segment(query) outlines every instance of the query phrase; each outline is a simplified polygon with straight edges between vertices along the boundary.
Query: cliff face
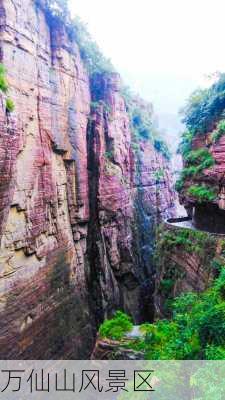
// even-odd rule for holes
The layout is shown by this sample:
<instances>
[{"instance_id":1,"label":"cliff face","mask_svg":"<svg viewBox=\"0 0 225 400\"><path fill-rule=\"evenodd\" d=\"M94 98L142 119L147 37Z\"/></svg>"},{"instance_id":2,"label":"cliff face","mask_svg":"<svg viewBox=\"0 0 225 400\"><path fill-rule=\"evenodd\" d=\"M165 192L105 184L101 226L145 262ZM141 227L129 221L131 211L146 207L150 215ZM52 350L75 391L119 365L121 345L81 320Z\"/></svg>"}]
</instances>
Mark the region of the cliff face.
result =
<instances>
[{"instance_id":1,"label":"cliff face","mask_svg":"<svg viewBox=\"0 0 225 400\"><path fill-rule=\"evenodd\" d=\"M206 134L202 134L195 137L192 141L191 147L193 151L198 151L206 148L215 163L209 168L204 169L201 173L194 177L189 178L186 182L185 186L180 196L181 201L188 210L191 210L194 220L194 222L198 228L223 234L225 233L224 225L225 227L225 181L224 177L225 173L225 137L221 136L216 142L213 140L214 130ZM206 201L202 201L191 194L188 190L192 184L193 185L204 186L212 190L213 190L214 196Z\"/></svg>"},{"instance_id":2,"label":"cliff face","mask_svg":"<svg viewBox=\"0 0 225 400\"><path fill-rule=\"evenodd\" d=\"M199 293L207 289L218 274L224 262L223 256L224 254L224 235L217 235L198 230L176 226L168 223L163 223L159 229L157 234L156 257L156 263L157 269L155 289L155 306L156 314L160 317L170 316L171 310L171 300L186 292L195 292Z\"/></svg>"},{"instance_id":3,"label":"cliff face","mask_svg":"<svg viewBox=\"0 0 225 400\"><path fill-rule=\"evenodd\" d=\"M152 278L154 271L152 261L154 223L173 214L173 194L168 163L160 153L156 152L150 142L142 141L138 152L133 150L129 119L121 92L119 74L99 75L93 83L101 88L100 98L95 99L90 81L80 56L77 44L71 42L62 25L54 28L47 22L44 11L34 5L33 0L0 0L1 46L1 60L7 68L7 74L16 111L9 115L2 104L0 110L0 234L1 241L0 260L1 306L0 339L0 354L2 358L53 358L62 357L87 358L93 346L96 324L118 307L125 309L137 320L142 320L153 313L152 298L153 291ZM163 169L163 176L155 177L158 169Z\"/></svg>"}]
</instances>

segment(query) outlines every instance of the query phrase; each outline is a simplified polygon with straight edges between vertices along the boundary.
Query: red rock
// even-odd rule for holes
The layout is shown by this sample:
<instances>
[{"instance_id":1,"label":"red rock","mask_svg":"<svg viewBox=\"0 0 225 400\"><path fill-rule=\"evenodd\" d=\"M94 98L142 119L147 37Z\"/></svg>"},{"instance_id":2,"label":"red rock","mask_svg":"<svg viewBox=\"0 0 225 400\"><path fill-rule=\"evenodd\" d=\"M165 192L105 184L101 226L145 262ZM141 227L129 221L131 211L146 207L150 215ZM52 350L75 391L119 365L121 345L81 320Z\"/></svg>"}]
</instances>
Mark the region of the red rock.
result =
<instances>
[{"instance_id":1,"label":"red rock","mask_svg":"<svg viewBox=\"0 0 225 400\"><path fill-rule=\"evenodd\" d=\"M131 147L131 133L124 101L120 93L120 79L118 74L100 76L103 100L110 106L111 111L108 115L102 104L91 116L92 125L87 138L87 132L91 101L89 78L80 56L77 44L71 43L63 27L59 26L53 31L48 24L43 10L35 7L32 0L3 1L1 3L1 48L2 60L8 71L10 94L15 104L15 114L6 121L5 110L0 107L0 230L1 238L0 271L1 320L0 331L0 357L5 358L84 358L89 356L93 347L96 324L118 307L124 308L137 320L152 313L152 263L152 234L155 222L173 213L173 194L168 163L150 144L143 143L139 162ZM164 177L158 185L154 175L158 168L164 168ZM106 156L106 151L112 153L112 160Z\"/></svg>"}]
</instances>

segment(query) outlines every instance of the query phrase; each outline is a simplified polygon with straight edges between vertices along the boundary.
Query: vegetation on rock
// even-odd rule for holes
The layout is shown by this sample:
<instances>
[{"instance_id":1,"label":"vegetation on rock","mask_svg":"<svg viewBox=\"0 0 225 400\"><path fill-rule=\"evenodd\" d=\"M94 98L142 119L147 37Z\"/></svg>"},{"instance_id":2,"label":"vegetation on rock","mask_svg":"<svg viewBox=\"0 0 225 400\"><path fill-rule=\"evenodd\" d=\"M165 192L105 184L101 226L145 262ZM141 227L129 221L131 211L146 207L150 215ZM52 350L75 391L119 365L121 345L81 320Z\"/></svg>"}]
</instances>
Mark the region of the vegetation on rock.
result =
<instances>
[{"instance_id":1,"label":"vegetation on rock","mask_svg":"<svg viewBox=\"0 0 225 400\"><path fill-rule=\"evenodd\" d=\"M53 26L53 27L63 25L67 31L69 36L71 40L75 40L79 47L80 52L81 56L90 75L97 73L110 72L114 71L111 61L106 58L102 53L99 48L97 44L92 38L88 31L86 24L82 22L80 18L77 17L73 19L71 18L68 6L68 0L36 0L36 4L44 9L47 17L49 21Z\"/></svg>"},{"instance_id":2,"label":"vegetation on rock","mask_svg":"<svg viewBox=\"0 0 225 400\"><path fill-rule=\"evenodd\" d=\"M6 79L6 70L3 64L0 64L0 91L5 94L8 92L8 83Z\"/></svg>"},{"instance_id":3,"label":"vegetation on rock","mask_svg":"<svg viewBox=\"0 0 225 400\"><path fill-rule=\"evenodd\" d=\"M120 311L117 311L112 319L107 320L100 326L99 331L100 337L104 338L108 338L116 340L120 340L125 334L131 330L133 325L130 317L124 313Z\"/></svg>"},{"instance_id":4,"label":"vegetation on rock","mask_svg":"<svg viewBox=\"0 0 225 400\"><path fill-rule=\"evenodd\" d=\"M181 172L180 177L177 181L175 187L178 192L182 190L184 185L187 178L196 177L200 174L206 169L210 168L211 167L215 164L215 160L206 148L200 148L200 149L187 152L183 155L183 157L185 161L185 165L186 165Z\"/></svg>"},{"instance_id":5,"label":"vegetation on rock","mask_svg":"<svg viewBox=\"0 0 225 400\"><path fill-rule=\"evenodd\" d=\"M0 92L4 94L5 95L8 93L9 87L6 77L6 70L3 64L0 64ZM5 101L5 105L7 113L8 112L13 112L15 108L15 106L13 101L11 98L7 97Z\"/></svg>"},{"instance_id":6,"label":"vegetation on rock","mask_svg":"<svg viewBox=\"0 0 225 400\"><path fill-rule=\"evenodd\" d=\"M146 330L145 345L146 359L224 359L225 354L224 350L225 340L225 299L224 295L225 291L225 268L223 268L219 276L215 281L210 289L201 294L191 293L183 294L174 301L172 308L172 317L171 321L162 320L145 328Z\"/></svg>"},{"instance_id":7,"label":"vegetation on rock","mask_svg":"<svg viewBox=\"0 0 225 400\"><path fill-rule=\"evenodd\" d=\"M131 349L143 351L146 359L162 360L173 359L183 360L202 359L212 360L224 359L225 355L225 267L222 267L220 274L209 289L202 293L198 294L191 292L184 294L175 299L172 305L172 316L171 320L161 320L151 324L145 324L141 326L141 330L145 335L138 339L129 341L127 345ZM104 334L100 332L101 336L111 338L121 339L127 330L122 327L120 328L118 317L104 322L101 328L109 325L114 326L119 333L115 335L111 330L104 330ZM131 325L130 318L123 314L123 320L127 321L130 329Z\"/></svg>"},{"instance_id":8,"label":"vegetation on rock","mask_svg":"<svg viewBox=\"0 0 225 400\"><path fill-rule=\"evenodd\" d=\"M195 198L196 199L201 203L204 202L210 202L215 200L217 196L214 189L206 186L204 185L191 185L188 190L188 194Z\"/></svg>"},{"instance_id":9,"label":"vegetation on rock","mask_svg":"<svg viewBox=\"0 0 225 400\"><path fill-rule=\"evenodd\" d=\"M158 169L156 172L155 170L154 177L156 181L156 183L159 183L164 177L164 170L162 169Z\"/></svg>"},{"instance_id":10,"label":"vegetation on rock","mask_svg":"<svg viewBox=\"0 0 225 400\"><path fill-rule=\"evenodd\" d=\"M165 315L170 315L170 310L169 305L177 292L179 285L187 279L187 271L176 262L177 258L186 259L189 255L193 257L197 257L199 264L203 265L207 275L213 276L216 271L217 262L221 262L215 257L217 245L217 239L212 235L206 232L189 229L180 228L166 229L166 226L162 223L157 230L155 252L155 262L157 273L157 292L161 299L161 306Z\"/></svg>"},{"instance_id":11,"label":"vegetation on rock","mask_svg":"<svg viewBox=\"0 0 225 400\"><path fill-rule=\"evenodd\" d=\"M182 111L183 115L183 121L189 130L193 135L206 133L212 130L217 122L219 120L224 117L225 101L225 74L220 74L216 82L210 87L206 89L200 90L195 91L190 97L185 107Z\"/></svg>"},{"instance_id":12,"label":"vegetation on rock","mask_svg":"<svg viewBox=\"0 0 225 400\"><path fill-rule=\"evenodd\" d=\"M217 124L217 128L213 131L212 138L212 139L214 143L218 142L221 137L225 134L225 121L224 119L222 120Z\"/></svg>"},{"instance_id":13,"label":"vegetation on rock","mask_svg":"<svg viewBox=\"0 0 225 400\"><path fill-rule=\"evenodd\" d=\"M193 139L197 136L212 133L206 141L206 146L210 143L215 143L225 134L225 122L224 118L225 114L225 74L219 74L214 84L207 89L195 91L190 97L185 107L182 111L183 117L183 123L185 123L187 130L183 133L179 147L178 152L182 154L185 162L185 167L181 173L180 177L176 184L176 190L181 192L185 185L187 193L193 195L197 201L209 201L215 198L211 189L192 187L188 189L187 178L191 181L195 178L207 168L211 168L215 162L206 148L201 148L197 150L191 151ZM190 183L193 187L193 182Z\"/></svg>"},{"instance_id":14,"label":"vegetation on rock","mask_svg":"<svg viewBox=\"0 0 225 400\"><path fill-rule=\"evenodd\" d=\"M135 151L139 149L139 143L141 140L148 141L152 142L156 151L162 153L164 157L168 160L171 158L171 154L167 145L164 140L160 137L160 133L157 129L152 105L144 101L137 96L132 93L128 87L123 86L122 90L122 94L125 100L127 111L129 115L131 123L131 128L133 135L133 143L135 147Z\"/></svg>"},{"instance_id":15,"label":"vegetation on rock","mask_svg":"<svg viewBox=\"0 0 225 400\"><path fill-rule=\"evenodd\" d=\"M157 243L155 255L154 257L160 261L162 255L165 256L175 249L177 250L182 249L182 250L191 254L196 253L200 255L210 256L214 256L215 252L216 244L216 240L214 236L209 233L201 231L185 228L180 229L178 228L171 230L166 230L164 225L160 225L157 231Z\"/></svg>"},{"instance_id":16,"label":"vegetation on rock","mask_svg":"<svg viewBox=\"0 0 225 400\"><path fill-rule=\"evenodd\" d=\"M7 112L13 112L15 108L15 106L13 100L11 98L7 98L6 101L6 108Z\"/></svg>"}]
</instances>

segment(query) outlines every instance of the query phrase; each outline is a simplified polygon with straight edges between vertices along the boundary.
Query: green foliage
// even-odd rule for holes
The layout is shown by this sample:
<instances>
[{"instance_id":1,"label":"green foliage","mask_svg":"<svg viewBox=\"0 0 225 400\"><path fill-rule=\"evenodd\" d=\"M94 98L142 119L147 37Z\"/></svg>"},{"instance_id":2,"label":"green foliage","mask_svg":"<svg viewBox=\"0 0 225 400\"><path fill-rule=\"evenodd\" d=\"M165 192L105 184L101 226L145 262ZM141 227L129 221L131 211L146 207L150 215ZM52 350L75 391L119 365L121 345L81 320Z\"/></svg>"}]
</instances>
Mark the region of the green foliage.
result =
<instances>
[{"instance_id":1,"label":"green foliage","mask_svg":"<svg viewBox=\"0 0 225 400\"><path fill-rule=\"evenodd\" d=\"M120 311L117 311L112 319L104 321L102 325L101 325L99 329L99 333L102 338L108 338L116 340L121 340L124 335L132 329L132 322L130 317L124 313Z\"/></svg>"},{"instance_id":2,"label":"green foliage","mask_svg":"<svg viewBox=\"0 0 225 400\"><path fill-rule=\"evenodd\" d=\"M176 182L175 185L175 189L177 192L181 192L183 190L185 181L181 176Z\"/></svg>"},{"instance_id":3,"label":"green foliage","mask_svg":"<svg viewBox=\"0 0 225 400\"><path fill-rule=\"evenodd\" d=\"M76 41L79 47L81 56L83 60L90 75L93 75L97 73L113 72L114 70L113 66L110 60L105 57L100 50L97 44L92 38L88 31L87 26L81 21L79 17L76 17L72 22L72 36Z\"/></svg>"},{"instance_id":4,"label":"green foliage","mask_svg":"<svg viewBox=\"0 0 225 400\"><path fill-rule=\"evenodd\" d=\"M191 185L188 190L188 194L195 198L199 202L210 202L216 199L216 195L215 190L206 186L202 185Z\"/></svg>"},{"instance_id":5,"label":"green foliage","mask_svg":"<svg viewBox=\"0 0 225 400\"><path fill-rule=\"evenodd\" d=\"M225 347L212 345L208 345L206 348L205 353L207 361L208 360L225 360Z\"/></svg>"},{"instance_id":6,"label":"green foliage","mask_svg":"<svg viewBox=\"0 0 225 400\"><path fill-rule=\"evenodd\" d=\"M223 115L225 107L225 74L220 74L219 78L210 88L202 90L198 90L193 93L190 97L183 111L183 121L187 127L194 135L208 132L213 128L215 124Z\"/></svg>"},{"instance_id":7,"label":"green foliage","mask_svg":"<svg viewBox=\"0 0 225 400\"><path fill-rule=\"evenodd\" d=\"M225 134L225 121L224 119L220 121L217 125L217 127L215 131L213 132L212 139L214 143L218 142L221 137Z\"/></svg>"},{"instance_id":8,"label":"green foliage","mask_svg":"<svg viewBox=\"0 0 225 400\"><path fill-rule=\"evenodd\" d=\"M162 169L160 169L154 172L154 178L155 178L157 183L158 183L160 182L163 177L164 179L164 170Z\"/></svg>"},{"instance_id":9,"label":"green foliage","mask_svg":"<svg viewBox=\"0 0 225 400\"><path fill-rule=\"evenodd\" d=\"M0 92L4 93L4 94L8 93L9 88L6 77L6 70L3 64L0 63ZM15 108L15 107L14 103L12 99L8 97L5 102L6 111L9 112L13 112Z\"/></svg>"},{"instance_id":10,"label":"green foliage","mask_svg":"<svg viewBox=\"0 0 225 400\"><path fill-rule=\"evenodd\" d=\"M225 270L224 267L219 276L208 290L200 294L190 292L182 295L175 300L172 307L172 320L161 320L153 324L143 324L140 329L144 334L144 338L135 343L130 342L130 347L144 351L146 359L181 359L190 359L216 359L214 360L225 359L225 301L224 297L225 289Z\"/></svg>"},{"instance_id":11,"label":"green foliage","mask_svg":"<svg viewBox=\"0 0 225 400\"><path fill-rule=\"evenodd\" d=\"M181 141L178 148L178 154L180 154L184 156L188 154L191 150L192 140L194 136L193 133L194 132L186 131L182 134L181 139Z\"/></svg>"},{"instance_id":12,"label":"green foliage","mask_svg":"<svg viewBox=\"0 0 225 400\"><path fill-rule=\"evenodd\" d=\"M199 231L186 228L167 230L160 226L157 233L156 258L161 262L162 255L165 256L171 253L171 251L181 249L191 254L194 253L205 256L213 254L214 256L215 250L216 242L214 237L206 232Z\"/></svg>"},{"instance_id":13,"label":"green foliage","mask_svg":"<svg viewBox=\"0 0 225 400\"><path fill-rule=\"evenodd\" d=\"M121 92L124 98L126 105L127 111L129 115L131 123L131 128L132 130L134 143L137 143L141 140L147 141L151 141L157 151L162 153L165 158L169 160L172 157L167 146L163 139L160 137L160 133L156 127L156 123L154 119L154 113L151 104L145 102L136 95L132 93L129 87L123 86Z\"/></svg>"},{"instance_id":14,"label":"green foliage","mask_svg":"<svg viewBox=\"0 0 225 400\"><path fill-rule=\"evenodd\" d=\"M95 111L99 109L99 107L103 106L103 108L104 112L109 114L111 113L111 109L109 105L104 102L106 101L100 100L96 101L92 101L91 104L91 108L94 112Z\"/></svg>"},{"instance_id":15,"label":"green foliage","mask_svg":"<svg viewBox=\"0 0 225 400\"><path fill-rule=\"evenodd\" d=\"M132 110L131 120L132 124L132 126L138 138L146 140L148 140L152 139L152 134L151 132L152 128L152 124L151 120L148 115L146 115L142 109L137 107Z\"/></svg>"},{"instance_id":16,"label":"green foliage","mask_svg":"<svg viewBox=\"0 0 225 400\"><path fill-rule=\"evenodd\" d=\"M72 19L70 13L68 6L68 0L36 0L36 5L44 9L47 18L49 22L54 28L62 24L65 28L71 40L75 40L79 47L81 56L90 75L97 73L110 72L115 71L111 63L108 59L104 57L97 44L92 38L87 29L87 25L82 22L79 17Z\"/></svg>"},{"instance_id":17,"label":"green foliage","mask_svg":"<svg viewBox=\"0 0 225 400\"><path fill-rule=\"evenodd\" d=\"M185 153L184 158L186 166L181 172L180 177L176 183L175 185L175 189L179 192L183 189L185 182L186 179L191 177L195 177L203 172L204 170L213 166L215 162L214 158L212 156L206 148L201 148L197 150L193 150L189 152Z\"/></svg>"},{"instance_id":18,"label":"green foliage","mask_svg":"<svg viewBox=\"0 0 225 400\"><path fill-rule=\"evenodd\" d=\"M210 275L216 275L220 270L215 270L213 263L215 259L217 244L217 239L212 235L206 232L186 228L172 227L166 230L166 225L159 226L156 233L156 243L154 257L158 279L157 291L160 295L161 299L161 305L164 311L164 315L171 315L170 308L171 300L174 296L174 289L175 285L182 286L182 282L185 281L185 270L180 267L181 266L174 261L179 257L181 259L188 257L187 253L198 258L199 262Z\"/></svg>"},{"instance_id":19,"label":"green foliage","mask_svg":"<svg viewBox=\"0 0 225 400\"><path fill-rule=\"evenodd\" d=\"M157 151L162 153L165 158L169 160L170 160L171 156L171 154L166 143L165 143L163 139L159 138L156 138L154 141L154 146Z\"/></svg>"},{"instance_id":20,"label":"green foliage","mask_svg":"<svg viewBox=\"0 0 225 400\"><path fill-rule=\"evenodd\" d=\"M15 106L13 100L11 98L7 98L6 101L6 108L7 112L13 112L15 108Z\"/></svg>"},{"instance_id":21,"label":"green foliage","mask_svg":"<svg viewBox=\"0 0 225 400\"><path fill-rule=\"evenodd\" d=\"M49 25L55 30L55 29L59 29L60 26L65 28L66 31L71 40L74 38L74 26L68 5L68 0L34 0L36 7L41 8L45 14L47 20Z\"/></svg>"},{"instance_id":22,"label":"green foliage","mask_svg":"<svg viewBox=\"0 0 225 400\"><path fill-rule=\"evenodd\" d=\"M214 160L212 156L206 148L201 148L199 149L190 151L189 153L184 156L184 158L187 164L196 165L198 166L201 165L201 168L204 169L209 167L213 165L214 164Z\"/></svg>"},{"instance_id":23,"label":"green foliage","mask_svg":"<svg viewBox=\"0 0 225 400\"><path fill-rule=\"evenodd\" d=\"M170 294L172 289L173 289L175 282L175 280L170 278L171 279L165 279L165 278L161 280L159 290L162 294L167 295L169 295Z\"/></svg>"},{"instance_id":24,"label":"green foliage","mask_svg":"<svg viewBox=\"0 0 225 400\"><path fill-rule=\"evenodd\" d=\"M105 154L104 154L107 159L110 160L113 158L113 152L111 151L106 151Z\"/></svg>"},{"instance_id":25,"label":"green foliage","mask_svg":"<svg viewBox=\"0 0 225 400\"><path fill-rule=\"evenodd\" d=\"M132 142L131 144L131 148L136 152L138 152L140 149L140 145L138 143Z\"/></svg>"},{"instance_id":26,"label":"green foliage","mask_svg":"<svg viewBox=\"0 0 225 400\"><path fill-rule=\"evenodd\" d=\"M6 78L6 70L3 64L0 63L0 92L2 92L6 94L8 91L8 84Z\"/></svg>"}]
</instances>

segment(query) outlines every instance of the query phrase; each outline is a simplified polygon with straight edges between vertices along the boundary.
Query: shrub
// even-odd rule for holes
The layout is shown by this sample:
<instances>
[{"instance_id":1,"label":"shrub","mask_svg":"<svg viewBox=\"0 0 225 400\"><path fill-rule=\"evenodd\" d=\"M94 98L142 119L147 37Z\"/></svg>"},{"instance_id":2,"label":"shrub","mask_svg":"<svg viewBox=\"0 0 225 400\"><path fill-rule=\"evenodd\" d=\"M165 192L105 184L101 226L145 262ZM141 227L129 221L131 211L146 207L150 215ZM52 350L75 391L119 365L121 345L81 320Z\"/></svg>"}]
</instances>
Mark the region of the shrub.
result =
<instances>
[{"instance_id":1,"label":"shrub","mask_svg":"<svg viewBox=\"0 0 225 400\"><path fill-rule=\"evenodd\" d=\"M64 26L69 36L72 36L73 34L72 20L68 6L68 0L34 0L36 6L41 8L45 14L47 20L50 26L54 29L59 28L57 27L61 25Z\"/></svg>"},{"instance_id":2,"label":"shrub","mask_svg":"<svg viewBox=\"0 0 225 400\"><path fill-rule=\"evenodd\" d=\"M217 125L217 127L215 131L213 132L212 139L214 143L218 142L221 137L225 134L225 120L221 120Z\"/></svg>"},{"instance_id":3,"label":"shrub","mask_svg":"<svg viewBox=\"0 0 225 400\"><path fill-rule=\"evenodd\" d=\"M188 178L196 176L201 173L207 168L209 168L213 166L215 162L214 158L212 156L207 149L203 148L199 148L201 149L190 151L189 153L185 153L185 154L184 158L187 166L181 171L180 177L177 181L175 185L175 189L179 192L183 189L185 181Z\"/></svg>"},{"instance_id":4,"label":"shrub","mask_svg":"<svg viewBox=\"0 0 225 400\"><path fill-rule=\"evenodd\" d=\"M183 115L183 121L187 127L194 135L203 133L203 134L212 129L217 121L222 117L225 109L225 74L220 74L217 80L210 88L202 90L198 90L193 93L190 97L185 107L182 111Z\"/></svg>"},{"instance_id":5,"label":"shrub","mask_svg":"<svg viewBox=\"0 0 225 400\"><path fill-rule=\"evenodd\" d=\"M9 98L7 98L6 101L6 111L9 112L13 112L15 108L15 106L13 100Z\"/></svg>"},{"instance_id":6,"label":"shrub","mask_svg":"<svg viewBox=\"0 0 225 400\"><path fill-rule=\"evenodd\" d=\"M175 282L173 279L162 279L160 283L160 292L163 294L168 296L171 292L174 286Z\"/></svg>"},{"instance_id":7,"label":"shrub","mask_svg":"<svg viewBox=\"0 0 225 400\"><path fill-rule=\"evenodd\" d=\"M191 149L192 142L193 136L194 138L193 132L189 131L185 131L182 135L181 137L181 141L178 147L177 153L182 155L184 156L188 154Z\"/></svg>"},{"instance_id":8,"label":"shrub","mask_svg":"<svg viewBox=\"0 0 225 400\"><path fill-rule=\"evenodd\" d=\"M208 187L201 185L192 185L188 190L188 194L198 200L198 202L210 202L216 199L216 194L214 190Z\"/></svg>"},{"instance_id":9,"label":"shrub","mask_svg":"<svg viewBox=\"0 0 225 400\"><path fill-rule=\"evenodd\" d=\"M220 291L218 291L218 286L225 288L225 268L209 289L200 294L190 292L182 295L174 300L172 307L173 314L171 320L161 320L151 324L143 324L139 329L145 334L144 338L139 340L138 346L145 354L145 359L176 359L180 360L205 359L224 359L225 355L225 301L222 300ZM134 342L130 342L131 349ZM135 343L135 350L138 345Z\"/></svg>"},{"instance_id":10,"label":"shrub","mask_svg":"<svg viewBox=\"0 0 225 400\"><path fill-rule=\"evenodd\" d=\"M160 169L154 172L154 176L156 180L156 182L160 182L160 181L164 176L164 170L162 169Z\"/></svg>"},{"instance_id":11,"label":"shrub","mask_svg":"<svg viewBox=\"0 0 225 400\"><path fill-rule=\"evenodd\" d=\"M113 158L113 152L111 151L106 151L105 154L104 154L107 159L110 160Z\"/></svg>"},{"instance_id":12,"label":"shrub","mask_svg":"<svg viewBox=\"0 0 225 400\"><path fill-rule=\"evenodd\" d=\"M86 25L81 21L79 17L77 17L72 21L71 26L72 38L75 39L79 47L81 56L83 60L90 75L95 75L93 74L100 73L111 72L115 71L113 66L110 60L105 57L100 50L96 42L92 38L88 30Z\"/></svg>"},{"instance_id":13,"label":"shrub","mask_svg":"<svg viewBox=\"0 0 225 400\"><path fill-rule=\"evenodd\" d=\"M99 72L109 72L114 71L111 61L104 57L98 46L89 33L86 25L77 16L74 20L71 17L68 6L68 0L36 0L36 5L44 9L47 18L49 22L54 28L62 24L65 28L71 40L75 40L79 47L81 56L90 75Z\"/></svg>"},{"instance_id":14,"label":"shrub","mask_svg":"<svg viewBox=\"0 0 225 400\"><path fill-rule=\"evenodd\" d=\"M8 84L6 78L6 70L3 64L0 63L0 91L4 93L7 93L8 91Z\"/></svg>"},{"instance_id":15,"label":"shrub","mask_svg":"<svg viewBox=\"0 0 225 400\"><path fill-rule=\"evenodd\" d=\"M171 156L171 154L166 143L165 142L165 141L160 138L156 138L154 141L154 146L157 151L162 153L165 158L169 160L170 160Z\"/></svg>"},{"instance_id":16,"label":"shrub","mask_svg":"<svg viewBox=\"0 0 225 400\"><path fill-rule=\"evenodd\" d=\"M170 159L171 155L168 148L166 144L162 138L160 138L160 133L157 128L152 105L149 103L145 102L136 95L132 93L128 86L122 86L121 93L125 101L126 106L130 119L131 126L131 130L133 135L133 139L136 143L141 140L150 141L154 144L155 149L159 152L161 152L166 159Z\"/></svg>"},{"instance_id":17,"label":"shrub","mask_svg":"<svg viewBox=\"0 0 225 400\"><path fill-rule=\"evenodd\" d=\"M176 249L181 248L186 252L191 253L195 252L196 253L201 254L209 252L214 254L215 248L215 241L214 237L210 235L205 232L196 231L191 229L181 229L177 229L172 231L159 231L156 248L156 255L158 263L161 259L161 254L165 255L172 250Z\"/></svg>"},{"instance_id":18,"label":"shrub","mask_svg":"<svg viewBox=\"0 0 225 400\"><path fill-rule=\"evenodd\" d=\"M181 176L176 182L175 185L175 189L177 192L181 192L184 186L185 181L184 180Z\"/></svg>"},{"instance_id":19,"label":"shrub","mask_svg":"<svg viewBox=\"0 0 225 400\"><path fill-rule=\"evenodd\" d=\"M132 126L136 134L136 135L139 139L150 140L152 139L152 123L150 117L151 116L146 115L144 111L139 107L136 106L131 112L131 118Z\"/></svg>"},{"instance_id":20,"label":"shrub","mask_svg":"<svg viewBox=\"0 0 225 400\"><path fill-rule=\"evenodd\" d=\"M117 311L112 319L107 320L103 322L99 329L99 333L102 338L108 338L116 340L121 340L124 335L132 329L133 325L130 317L124 313L120 311Z\"/></svg>"},{"instance_id":21,"label":"shrub","mask_svg":"<svg viewBox=\"0 0 225 400\"><path fill-rule=\"evenodd\" d=\"M220 274L216 280L212 283L210 288L199 294L191 292L183 294L174 300L172 304L172 316L170 320L160 320L153 323L146 323L139 326L143 336L136 340L129 341L126 347L136 350L143 351L146 359L164 360L191 360L196 359L219 360L223 360L225 356L225 303L224 299L225 289L225 268L223 267ZM131 319L124 313L118 311L113 319L105 321L100 328L100 336L120 340L132 327ZM169 287L171 286L171 282L169 282Z\"/></svg>"},{"instance_id":22,"label":"shrub","mask_svg":"<svg viewBox=\"0 0 225 400\"><path fill-rule=\"evenodd\" d=\"M206 148L198 148L200 149L190 151L189 153L184 156L184 158L187 164L190 165L196 165L205 164L202 166L204 169L206 164L207 168L208 166L212 166L214 164L214 160L212 156Z\"/></svg>"},{"instance_id":23,"label":"shrub","mask_svg":"<svg viewBox=\"0 0 225 400\"><path fill-rule=\"evenodd\" d=\"M140 150L140 145L138 143L132 142L131 145L131 147L135 152Z\"/></svg>"}]
</instances>

